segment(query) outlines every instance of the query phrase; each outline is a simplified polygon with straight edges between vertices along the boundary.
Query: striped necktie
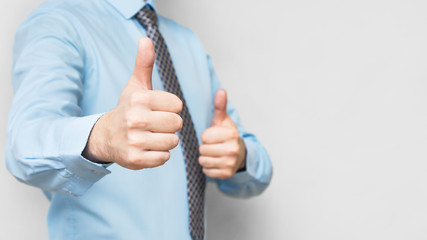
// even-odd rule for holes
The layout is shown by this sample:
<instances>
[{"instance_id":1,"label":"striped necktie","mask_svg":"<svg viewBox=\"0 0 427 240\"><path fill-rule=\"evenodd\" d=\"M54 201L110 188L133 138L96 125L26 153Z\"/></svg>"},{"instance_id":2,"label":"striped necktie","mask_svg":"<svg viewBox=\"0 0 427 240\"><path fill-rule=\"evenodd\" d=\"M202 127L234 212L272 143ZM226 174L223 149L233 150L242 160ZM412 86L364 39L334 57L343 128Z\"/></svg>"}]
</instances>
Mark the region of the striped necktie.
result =
<instances>
[{"instance_id":1,"label":"striped necktie","mask_svg":"<svg viewBox=\"0 0 427 240\"><path fill-rule=\"evenodd\" d=\"M198 164L199 150L199 146L194 126L178 80L176 74L167 46L158 28L156 12L148 5L146 5L134 16L145 29L148 37L152 40L155 50L155 57L157 68L165 90L178 96L183 101L183 108L180 114L183 120L183 126L179 133L180 140L185 161L187 180L187 193L189 208L189 228L190 234L194 240L200 240L204 239L204 201L206 178L202 171L202 167Z\"/></svg>"}]
</instances>

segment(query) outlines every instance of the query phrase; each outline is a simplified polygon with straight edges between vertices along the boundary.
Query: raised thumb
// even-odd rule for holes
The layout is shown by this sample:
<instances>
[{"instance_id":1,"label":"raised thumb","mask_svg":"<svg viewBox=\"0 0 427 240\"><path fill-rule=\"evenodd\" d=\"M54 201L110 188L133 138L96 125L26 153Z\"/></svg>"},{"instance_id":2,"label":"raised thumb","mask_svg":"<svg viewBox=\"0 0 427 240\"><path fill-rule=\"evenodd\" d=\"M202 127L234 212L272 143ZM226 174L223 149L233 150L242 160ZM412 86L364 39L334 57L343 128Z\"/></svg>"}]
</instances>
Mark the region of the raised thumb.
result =
<instances>
[{"instance_id":1,"label":"raised thumb","mask_svg":"<svg viewBox=\"0 0 427 240\"><path fill-rule=\"evenodd\" d=\"M147 37L141 37L138 42L138 47L135 65L132 77L132 81L147 90L152 90L152 74L155 57L154 47L152 41Z\"/></svg>"},{"instance_id":2,"label":"raised thumb","mask_svg":"<svg viewBox=\"0 0 427 240\"><path fill-rule=\"evenodd\" d=\"M211 126L215 126L219 125L226 119L227 115L227 92L223 89L219 89L216 93L214 101L214 115L211 124Z\"/></svg>"}]
</instances>

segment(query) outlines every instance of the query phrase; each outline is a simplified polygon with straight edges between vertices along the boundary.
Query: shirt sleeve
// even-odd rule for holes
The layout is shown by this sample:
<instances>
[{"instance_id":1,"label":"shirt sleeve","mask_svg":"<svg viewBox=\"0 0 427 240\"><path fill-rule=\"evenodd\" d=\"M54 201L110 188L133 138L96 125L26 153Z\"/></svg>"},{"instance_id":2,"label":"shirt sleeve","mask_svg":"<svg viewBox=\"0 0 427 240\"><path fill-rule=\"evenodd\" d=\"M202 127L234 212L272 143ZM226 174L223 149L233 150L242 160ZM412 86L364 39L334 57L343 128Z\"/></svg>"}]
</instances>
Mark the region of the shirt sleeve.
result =
<instances>
[{"instance_id":1,"label":"shirt sleeve","mask_svg":"<svg viewBox=\"0 0 427 240\"><path fill-rule=\"evenodd\" d=\"M82 116L82 110L79 105L83 95L84 54L77 31L64 14L47 12L35 12L21 24L15 36L14 53L14 63L12 71L12 81L15 95L11 107L8 123L8 136L6 154L7 168L18 180L50 192L55 192L77 196L84 194L94 183L110 172L105 168L109 165L96 164L82 157L82 152L87 142L90 131L101 114Z\"/></svg>"},{"instance_id":2,"label":"shirt sleeve","mask_svg":"<svg viewBox=\"0 0 427 240\"><path fill-rule=\"evenodd\" d=\"M268 153L258 140L256 136L246 131L240 120L237 111L228 100L227 107L227 112L230 117L235 123L237 125L240 136L243 140L246 146L247 153L246 162L246 170L237 172L233 177L224 180L209 178L208 180L216 182L217 185L221 192L233 197L246 198L258 195L262 193L266 189L270 182L272 177L272 165ZM208 55L208 62L210 70L212 85L212 100L217 92L216 91L222 87L212 66L212 61Z\"/></svg>"}]
</instances>

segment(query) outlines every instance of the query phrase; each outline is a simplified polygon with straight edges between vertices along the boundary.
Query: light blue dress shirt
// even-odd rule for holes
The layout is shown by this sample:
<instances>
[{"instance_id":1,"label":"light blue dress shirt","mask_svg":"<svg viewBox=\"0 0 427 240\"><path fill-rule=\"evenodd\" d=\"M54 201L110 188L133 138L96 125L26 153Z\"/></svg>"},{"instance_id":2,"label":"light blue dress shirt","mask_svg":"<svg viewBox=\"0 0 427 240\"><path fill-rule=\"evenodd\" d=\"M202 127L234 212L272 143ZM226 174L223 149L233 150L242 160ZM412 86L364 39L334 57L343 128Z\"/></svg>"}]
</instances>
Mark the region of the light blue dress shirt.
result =
<instances>
[{"instance_id":1,"label":"light blue dress shirt","mask_svg":"<svg viewBox=\"0 0 427 240\"><path fill-rule=\"evenodd\" d=\"M190 239L188 228L188 210L185 166L180 144L171 151L171 159L161 167L136 171L123 168L117 164L105 165L92 163L81 156L92 127L99 117L116 106L120 94L132 74L139 37L146 35L145 30L133 17L146 3L153 5L152 1L132 0L51 0L41 5L22 23L17 32L14 46L13 85L15 94L9 117L7 150L6 157L8 170L19 180L42 189L51 202L48 218L49 235L51 239L65 240L150 239ZM213 113L213 98L220 85L213 70L211 62L198 39L192 31L167 18L159 17L159 27L167 44L200 141L200 134L209 127ZM208 181L215 182L223 193L236 197L246 198L260 194L269 184L272 174L272 168L268 154L254 135L247 132L240 123L236 110L229 104L228 113L236 123L247 148L246 171L238 173L228 180L208 179ZM153 76L153 89L164 89L155 66Z\"/></svg>"}]
</instances>

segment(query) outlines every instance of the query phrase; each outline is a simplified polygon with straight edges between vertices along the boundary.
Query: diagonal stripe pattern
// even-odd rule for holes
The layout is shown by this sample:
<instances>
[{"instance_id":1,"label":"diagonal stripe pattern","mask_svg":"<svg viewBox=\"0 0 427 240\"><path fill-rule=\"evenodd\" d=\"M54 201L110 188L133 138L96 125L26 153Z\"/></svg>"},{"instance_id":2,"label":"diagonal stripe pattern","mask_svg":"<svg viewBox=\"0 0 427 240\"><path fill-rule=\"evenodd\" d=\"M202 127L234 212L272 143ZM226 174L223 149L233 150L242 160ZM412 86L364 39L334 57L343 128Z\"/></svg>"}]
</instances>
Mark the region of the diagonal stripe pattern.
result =
<instances>
[{"instance_id":1,"label":"diagonal stripe pattern","mask_svg":"<svg viewBox=\"0 0 427 240\"><path fill-rule=\"evenodd\" d=\"M158 28L157 20L157 16L155 12L150 6L147 5L134 16L145 29L148 37L152 40L155 50L155 57L157 68L165 90L178 96L183 101L183 109L180 115L183 120L183 126L179 134L181 144L185 161L187 180L187 192L189 208L189 228L190 234L194 240L200 240L204 239L204 198L205 194L206 178L202 171L202 167L198 164L199 150L199 146L194 126L178 81L174 67L168 50L165 42Z\"/></svg>"}]
</instances>

